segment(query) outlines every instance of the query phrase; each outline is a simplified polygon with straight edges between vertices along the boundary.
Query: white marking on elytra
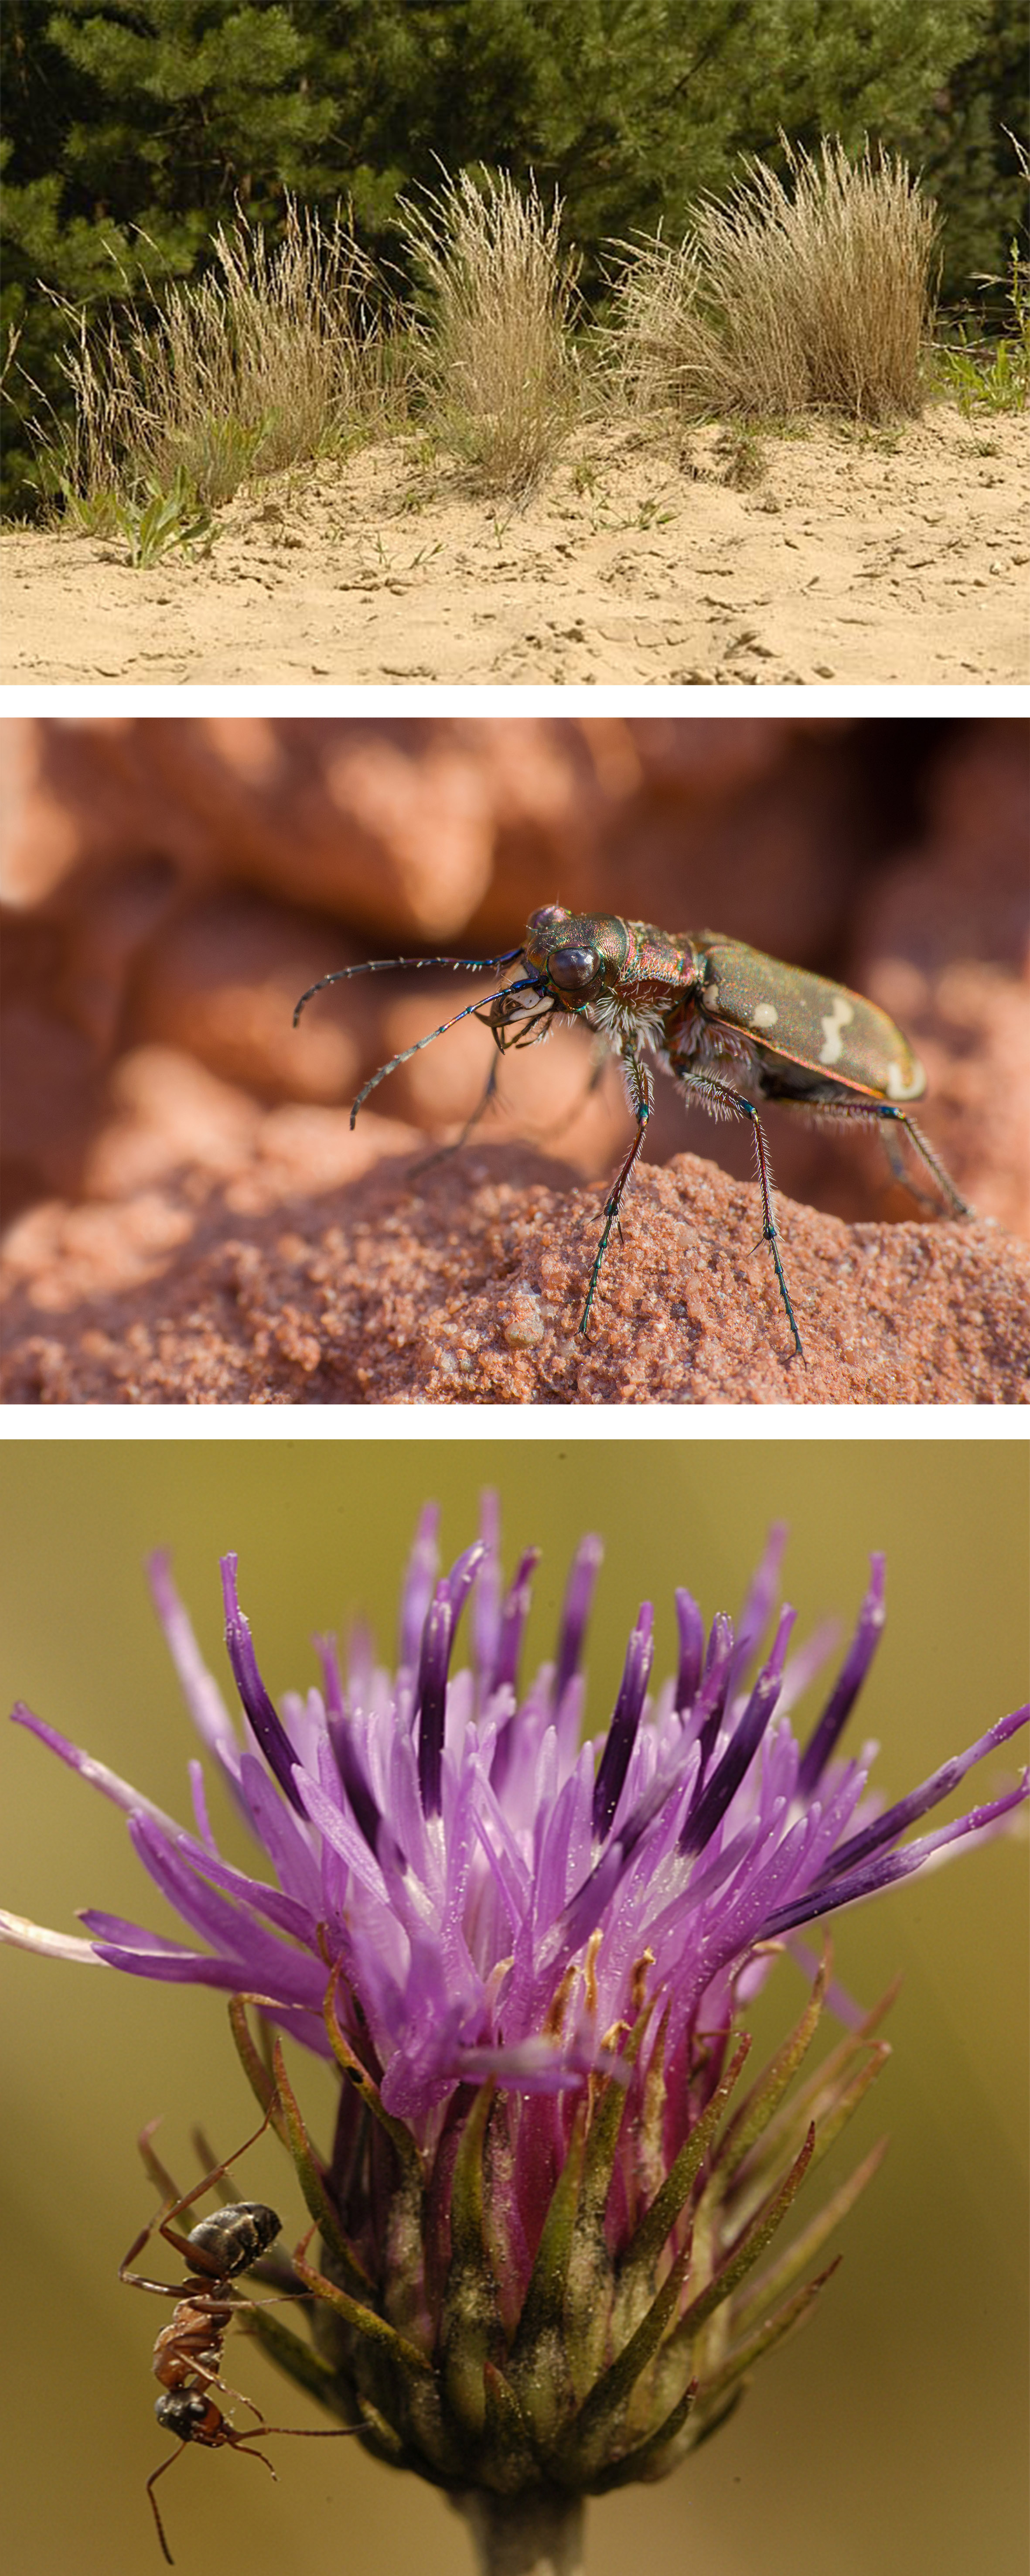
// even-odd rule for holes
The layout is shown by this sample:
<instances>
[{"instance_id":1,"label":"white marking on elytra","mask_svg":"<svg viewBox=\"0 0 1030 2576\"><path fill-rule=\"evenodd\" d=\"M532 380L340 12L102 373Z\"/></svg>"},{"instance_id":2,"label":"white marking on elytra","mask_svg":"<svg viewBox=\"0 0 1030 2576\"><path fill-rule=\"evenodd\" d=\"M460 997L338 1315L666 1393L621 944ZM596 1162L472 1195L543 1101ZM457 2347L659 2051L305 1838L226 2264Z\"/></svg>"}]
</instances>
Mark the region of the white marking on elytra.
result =
<instances>
[{"instance_id":1,"label":"white marking on elytra","mask_svg":"<svg viewBox=\"0 0 1030 2576\"><path fill-rule=\"evenodd\" d=\"M920 1097L925 1081L922 1067L918 1060L912 1059L912 1078L906 1082L900 1066L894 1060L889 1064L885 1088L887 1097L893 1101Z\"/></svg>"},{"instance_id":2,"label":"white marking on elytra","mask_svg":"<svg viewBox=\"0 0 1030 2576\"><path fill-rule=\"evenodd\" d=\"M843 1053L842 1031L854 1018L854 1006L842 993L834 997L831 1013L822 1016L821 1023L824 1033L824 1043L819 1059L821 1064L830 1065L839 1061Z\"/></svg>"},{"instance_id":3,"label":"white marking on elytra","mask_svg":"<svg viewBox=\"0 0 1030 2576\"><path fill-rule=\"evenodd\" d=\"M751 1014L753 1025L760 1029L771 1029L778 1023L779 1014L776 1005L764 1000L755 1006Z\"/></svg>"}]
</instances>

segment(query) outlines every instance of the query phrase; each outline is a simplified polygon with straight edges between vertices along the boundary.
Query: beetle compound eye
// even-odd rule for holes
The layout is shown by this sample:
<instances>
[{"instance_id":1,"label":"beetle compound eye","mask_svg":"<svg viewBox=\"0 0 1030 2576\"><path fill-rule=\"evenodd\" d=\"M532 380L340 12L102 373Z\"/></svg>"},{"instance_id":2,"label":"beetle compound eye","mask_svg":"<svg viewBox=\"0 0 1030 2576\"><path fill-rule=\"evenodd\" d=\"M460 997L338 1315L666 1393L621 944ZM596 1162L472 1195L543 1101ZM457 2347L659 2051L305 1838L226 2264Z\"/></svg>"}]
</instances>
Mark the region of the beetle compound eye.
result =
<instances>
[{"instance_id":1,"label":"beetle compound eye","mask_svg":"<svg viewBox=\"0 0 1030 2576\"><path fill-rule=\"evenodd\" d=\"M598 953L592 948L572 946L557 950L548 961L548 971L551 981L561 990L578 991L584 989L594 981L599 971L601 962Z\"/></svg>"}]
</instances>

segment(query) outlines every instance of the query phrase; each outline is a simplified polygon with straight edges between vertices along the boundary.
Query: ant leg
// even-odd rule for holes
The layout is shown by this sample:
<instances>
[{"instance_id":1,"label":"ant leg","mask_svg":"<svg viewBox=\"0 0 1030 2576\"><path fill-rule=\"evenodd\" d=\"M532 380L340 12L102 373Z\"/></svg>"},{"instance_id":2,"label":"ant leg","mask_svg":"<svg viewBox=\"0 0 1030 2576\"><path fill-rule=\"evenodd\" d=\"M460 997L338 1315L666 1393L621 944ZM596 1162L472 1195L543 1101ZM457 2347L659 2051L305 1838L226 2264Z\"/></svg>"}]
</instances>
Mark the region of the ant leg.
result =
<instances>
[{"instance_id":1,"label":"ant leg","mask_svg":"<svg viewBox=\"0 0 1030 2576\"><path fill-rule=\"evenodd\" d=\"M263 2437L263 2433L255 2432L237 2436L230 2428L226 2428L225 2439L228 2446L245 2456L252 2457L261 2462L269 2472L275 2482L277 2482L277 2474L272 2463L263 2452L250 2449L248 2444ZM268 2427L268 2431L285 2429Z\"/></svg>"},{"instance_id":2,"label":"ant leg","mask_svg":"<svg viewBox=\"0 0 1030 2576\"><path fill-rule=\"evenodd\" d=\"M236 2435L230 2427L222 2425L216 2437L203 2443L201 2447L210 2448L231 2447L262 2462L275 2482L278 2478L273 2464L262 2452L248 2449L248 2442L261 2438L259 2433ZM181 2441L177 2450L165 2460L146 2482L147 2491L163 2555L167 2564L173 2567L174 2561L167 2540L161 2515L153 2490L158 2480L178 2459L189 2444ZM285 2428L265 2428L278 2431Z\"/></svg>"},{"instance_id":3,"label":"ant leg","mask_svg":"<svg viewBox=\"0 0 1030 2576\"><path fill-rule=\"evenodd\" d=\"M262 2433L268 2428L261 2409L242 2392L220 2378L214 2378L210 2384L216 2386L222 2395L242 2404L257 2420L257 2425ZM258 2438L256 2433L243 2438Z\"/></svg>"},{"instance_id":4,"label":"ant leg","mask_svg":"<svg viewBox=\"0 0 1030 2576\"><path fill-rule=\"evenodd\" d=\"M238 2435L226 2428L226 2438L235 2449L245 2449L250 2444L271 2435L293 2438L339 2438L361 2433L365 2429L361 2423L328 2428L304 2428L263 2425L261 2430ZM264 2459L264 2453L253 2452L249 2455ZM271 2463L266 2460L265 2465L271 2467Z\"/></svg>"},{"instance_id":5,"label":"ant leg","mask_svg":"<svg viewBox=\"0 0 1030 2576\"><path fill-rule=\"evenodd\" d=\"M675 1065L673 1069L685 1093L695 1090L717 1116L721 1112L745 1117L751 1122L763 1214L762 1240L769 1245L779 1289L793 1338L795 1354L804 1361L805 1356L785 1277L779 1250L779 1238L773 1215L771 1167L765 1133L755 1107L745 1095L706 1071Z\"/></svg>"},{"instance_id":6,"label":"ant leg","mask_svg":"<svg viewBox=\"0 0 1030 2576\"><path fill-rule=\"evenodd\" d=\"M265 2133L272 2115L271 2107L258 2129L228 2158L208 2172L186 2194L177 2195L172 2184L172 2198L163 2202L158 2212L133 2242L119 2266L119 2278L128 2284L161 2294L181 2297L181 2289L173 2289L167 2284L153 2282L131 2270L130 2266L135 2262L152 2235L157 2232L193 2266L195 2252L169 2222L191 2206ZM155 2122L140 2134L140 2151L149 2172L171 2183L149 2145ZM205 2269L202 2261L195 2268Z\"/></svg>"},{"instance_id":7,"label":"ant leg","mask_svg":"<svg viewBox=\"0 0 1030 2576\"><path fill-rule=\"evenodd\" d=\"M619 1172L605 1209L605 1221L591 1272L585 1304L579 1327L580 1334L586 1335L591 1308L613 1225L618 1218L621 1202L633 1170L641 1152L652 1105L653 1091L649 1074L635 1056L626 1053L622 1058L637 1124L635 1138Z\"/></svg>"},{"instance_id":8,"label":"ant leg","mask_svg":"<svg viewBox=\"0 0 1030 2576\"><path fill-rule=\"evenodd\" d=\"M161 2516L153 2490L157 2482L167 2469L173 2466L187 2447L187 2443L181 2442L176 2451L163 2461L158 2468L146 2482L147 2493L153 2513L160 2545L166 2562L170 2567L175 2564L167 2540Z\"/></svg>"}]
</instances>

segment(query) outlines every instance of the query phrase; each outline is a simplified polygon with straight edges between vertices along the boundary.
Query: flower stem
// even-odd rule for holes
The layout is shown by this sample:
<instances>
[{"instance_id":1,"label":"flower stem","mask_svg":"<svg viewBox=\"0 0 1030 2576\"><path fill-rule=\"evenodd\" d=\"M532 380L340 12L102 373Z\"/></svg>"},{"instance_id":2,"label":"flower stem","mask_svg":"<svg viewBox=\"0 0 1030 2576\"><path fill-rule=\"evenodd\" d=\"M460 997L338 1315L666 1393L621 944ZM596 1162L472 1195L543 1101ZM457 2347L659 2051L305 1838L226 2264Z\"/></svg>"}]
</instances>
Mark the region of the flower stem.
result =
<instances>
[{"instance_id":1,"label":"flower stem","mask_svg":"<svg viewBox=\"0 0 1030 2576\"><path fill-rule=\"evenodd\" d=\"M582 2576L584 2507L581 2499L550 2490L505 2497L479 2489L451 2499L467 2520L476 2550L479 2576Z\"/></svg>"}]
</instances>

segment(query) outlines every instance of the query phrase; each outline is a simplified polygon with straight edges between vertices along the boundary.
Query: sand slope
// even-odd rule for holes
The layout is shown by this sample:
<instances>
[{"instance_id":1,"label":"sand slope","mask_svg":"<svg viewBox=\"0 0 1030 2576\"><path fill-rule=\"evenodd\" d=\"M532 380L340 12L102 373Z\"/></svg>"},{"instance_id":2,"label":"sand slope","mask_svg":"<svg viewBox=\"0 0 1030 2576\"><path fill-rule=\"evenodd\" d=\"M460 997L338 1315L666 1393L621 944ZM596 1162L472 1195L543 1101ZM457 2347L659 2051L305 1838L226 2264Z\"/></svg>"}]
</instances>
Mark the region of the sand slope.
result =
<instances>
[{"instance_id":1,"label":"sand slope","mask_svg":"<svg viewBox=\"0 0 1030 2576\"><path fill-rule=\"evenodd\" d=\"M340 1187L327 1160L315 1190L304 1190L298 1158L279 1156L198 1200L189 1173L169 1174L119 1204L39 1205L11 1229L0 1273L6 1311L0 1403L540 1404L857 1403L1026 1403L1030 1397L1030 1248L988 1225L847 1224L783 1198L777 1203L783 1252L807 1357L797 1360L761 1234L757 1191L687 1153L641 1172L596 1297L587 1339L578 1328L603 1210L604 1190L569 1188L559 1166L538 1156L498 1149L413 1171L410 1146Z\"/></svg>"},{"instance_id":2,"label":"sand slope","mask_svg":"<svg viewBox=\"0 0 1030 2576\"><path fill-rule=\"evenodd\" d=\"M1029 542L1019 508L1028 441L1025 416L972 419L939 405L905 429L863 432L818 426L747 449L714 427L691 433L681 459L651 436L610 428L583 434L523 510L471 500L451 468L428 468L407 440L264 484L223 511L212 555L192 562L172 553L147 572L130 569L121 546L68 532L8 531L0 541L6 640L0 674L5 682L334 683L1019 683L1028 679Z\"/></svg>"}]
</instances>

